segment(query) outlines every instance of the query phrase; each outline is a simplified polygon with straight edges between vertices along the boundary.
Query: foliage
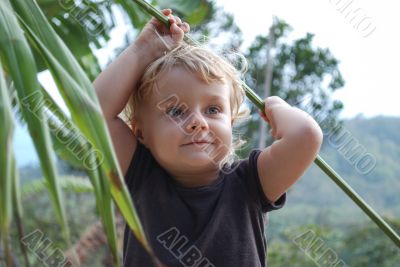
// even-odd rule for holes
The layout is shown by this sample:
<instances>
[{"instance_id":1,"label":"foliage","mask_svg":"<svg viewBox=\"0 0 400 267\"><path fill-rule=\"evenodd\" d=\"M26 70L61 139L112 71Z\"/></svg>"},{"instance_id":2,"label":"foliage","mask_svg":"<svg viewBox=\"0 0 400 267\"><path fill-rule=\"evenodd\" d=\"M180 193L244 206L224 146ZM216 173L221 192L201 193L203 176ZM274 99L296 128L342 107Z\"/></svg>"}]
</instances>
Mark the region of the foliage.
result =
<instances>
[{"instance_id":1,"label":"foliage","mask_svg":"<svg viewBox=\"0 0 400 267\"><path fill-rule=\"evenodd\" d=\"M308 33L303 37L289 42L289 34L292 28L285 21L275 18L273 24L270 29L273 39L269 41L269 36L258 35L245 54L249 64L249 72L247 73L246 80L249 86L253 88L258 95L263 96L264 92L267 62L265 61L268 43L271 43L272 77L270 95L275 95L279 96L290 104L305 110L315 118L318 122L327 121L332 121L328 128L337 122L337 117L344 105L339 101L331 99L332 93L344 85L344 81L338 68L339 61L334 57L328 49L315 47L313 43L314 34ZM257 130L262 122L258 116L253 116L252 120L245 126L244 135L250 137L253 141L258 140L258 135ZM258 110L253 109L252 114L258 112ZM269 144L273 141L269 139ZM254 147L253 143L250 147Z\"/></svg>"},{"instance_id":2,"label":"foliage","mask_svg":"<svg viewBox=\"0 0 400 267\"><path fill-rule=\"evenodd\" d=\"M337 228L330 226L321 226L317 224L307 224L300 226L290 227L280 233L279 238L275 238L269 241L268 254L268 264L272 266L355 266L359 267L364 266L372 267L385 266L395 266L400 259L399 251L376 227L369 224L354 225L347 228ZM399 232L400 221L390 221Z\"/></svg>"},{"instance_id":3,"label":"foliage","mask_svg":"<svg viewBox=\"0 0 400 267\"><path fill-rule=\"evenodd\" d=\"M312 166L288 193L288 201L283 209L270 214L270 222L267 228L267 235L270 240L270 262L272 266L285 266L282 262L274 258L286 253L299 255L303 257L299 262L311 259L292 243L293 237L300 234L302 230L295 230L302 225L308 225L306 229L322 228L329 232L320 232L319 236L350 266L394 266L399 259L399 250L350 200L347 196L325 177L318 168ZM376 159L377 165L368 173L362 174L354 163L348 160L341 152L341 147L339 142L329 134L325 135L325 145L320 154L329 161L335 169L344 175L348 183L379 213L383 215L396 232L400 232L399 224L400 220L400 200L398 192L400 191L399 168L398 163L400 159L400 141L396 133L400 123L400 118L384 117L367 118L357 117L343 122L343 128L351 134L348 139L353 138L366 149L365 154L370 153ZM296 266L294 261L286 260L286 266ZM285 237L285 233L289 233L289 237ZM390 145L390 152L388 157L388 149ZM307 266L312 264L298 265Z\"/></svg>"},{"instance_id":4,"label":"foliage","mask_svg":"<svg viewBox=\"0 0 400 267\"><path fill-rule=\"evenodd\" d=\"M22 192L22 203L24 207L24 219L23 217L24 232L21 237L17 230L17 227L13 227L11 234L14 248L18 248L22 237L27 236L35 231L40 230L43 234L44 238L47 238L51 242L47 250L43 248L43 253L47 254L53 249L57 249L66 250L65 245L58 226L54 220L54 217L50 203L49 195L44 190L41 185L42 180L37 178L35 180L23 183ZM68 213L67 220L71 230L70 236L72 244L76 242L84 232L86 227L95 222L99 216L96 206L96 201L92 193L88 193L87 177L68 177L60 176L59 179L62 186L65 197L64 204ZM42 259L37 255L34 249L29 251L28 255L31 266L44 266ZM20 250L16 249L12 251L20 265L23 266L23 256ZM109 250L105 245L103 255L110 255ZM99 257L99 264L103 257Z\"/></svg>"},{"instance_id":5,"label":"foliage","mask_svg":"<svg viewBox=\"0 0 400 267\"><path fill-rule=\"evenodd\" d=\"M393 218L400 217L400 211L396 204L400 202L400 197L398 193L400 190L400 184L398 174L400 171L400 167L398 163L400 160L400 140L396 134L396 127L400 127L400 122L399 118L383 117L370 118L372 119L356 118L349 120L345 120L340 132L347 133L346 137L339 139L328 133L324 136L324 146L321 153L331 164L335 169L346 177L346 181L369 203L374 207L378 209L380 213ZM343 208L352 204L342 197L342 193L324 179L322 179L322 173L313 166L306 174L304 180L300 180L297 189L298 193L297 197L301 196L306 199L309 204L313 203L313 198L306 193L310 190L309 186L312 186L315 198L325 199L321 204ZM370 167L365 169L360 168L360 159L368 157L374 160L370 165ZM351 158L344 152L353 150L361 152L355 154Z\"/></svg>"}]
</instances>

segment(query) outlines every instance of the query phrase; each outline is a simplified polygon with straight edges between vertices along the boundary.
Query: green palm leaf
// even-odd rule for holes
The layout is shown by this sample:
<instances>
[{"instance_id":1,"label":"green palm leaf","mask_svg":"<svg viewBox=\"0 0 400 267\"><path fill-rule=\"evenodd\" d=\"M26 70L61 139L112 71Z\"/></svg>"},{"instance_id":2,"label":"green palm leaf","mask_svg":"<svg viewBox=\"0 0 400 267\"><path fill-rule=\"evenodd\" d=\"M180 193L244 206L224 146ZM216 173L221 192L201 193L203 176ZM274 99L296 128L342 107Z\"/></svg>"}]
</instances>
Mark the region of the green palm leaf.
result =
<instances>
[{"instance_id":1,"label":"green palm leaf","mask_svg":"<svg viewBox=\"0 0 400 267\"><path fill-rule=\"evenodd\" d=\"M26 121L36 149L39 157L41 166L49 188L51 198L56 211L58 220L62 227L65 238L69 244L69 230L66 222L65 209L62 203L61 193L56 178L57 176L53 157L51 153L51 143L48 129L45 123L41 107L36 105L41 99L31 99L27 97L39 91L39 88L36 73L36 66L29 46L19 26L16 18L8 0L5 0L0 6L0 42L2 45L0 51L0 55L3 62L9 71L18 95L19 102L25 101L26 105L21 107L22 114ZM35 106L36 112L32 113L29 107Z\"/></svg>"},{"instance_id":2,"label":"green palm leaf","mask_svg":"<svg viewBox=\"0 0 400 267\"><path fill-rule=\"evenodd\" d=\"M88 187L87 183L79 179L61 179L60 184L64 190L89 190L94 191L96 198L96 203L97 209L100 215L104 230L107 237L109 246L116 266L120 266L117 243L116 226L114 219L114 211L110 189L108 183L105 184L108 180L102 168L89 169L85 168L83 157L94 157L89 153L94 148L81 133L79 129L74 124L65 114L44 89L42 89L43 97L46 109L47 120L52 138L55 150L63 158L72 165L78 168L86 170L91 182L92 186ZM35 190L41 190L44 183L40 181L32 184L29 187ZM100 160L95 158L88 161Z\"/></svg>"},{"instance_id":3,"label":"green palm leaf","mask_svg":"<svg viewBox=\"0 0 400 267\"><path fill-rule=\"evenodd\" d=\"M11 205L12 201L12 194L11 196L12 188L12 138L14 126L11 111L11 105L6 86L5 78L1 69L1 61L0 63L0 120L3 124L2 131L0 131L0 147L2 148L0 151L0 239L4 239L7 234L11 219L12 207Z\"/></svg>"},{"instance_id":4,"label":"green palm leaf","mask_svg":"<svg viewBox=\"0 0 400 267\"><path fill-rule=\"evenodd\" d=\"M65 192L78 193L90 193L94 191L92 184L86 179L82 177L68 176L61 176L59 182L60 186ZM37 179L25 184L22 188L21 192L24 197L30 196L30 195L44 192L47 188L46 187L45 181L41 179Z\"/></svg>"},{"instance_id":5,"label":"green palm leaf","mask_svg":"<svg viewBox=\"0 0 400 267\"><path fill-rule=\"evenodd\" d=\"M15 223L18 231L18 235L20 240L25 236L24 232L24 228L22 224L23 211L22 206L21 200L20 183L19 174L17 169L16 162L14 155L12 157L12 171L11 176L13 180L12 191L12 202L14 213ZM20 245L21 251L23 255L25 261L26 267L29 267L30 265L28 258L28 253L27 248L21 241Z\"/></svg>"}]
</instances>

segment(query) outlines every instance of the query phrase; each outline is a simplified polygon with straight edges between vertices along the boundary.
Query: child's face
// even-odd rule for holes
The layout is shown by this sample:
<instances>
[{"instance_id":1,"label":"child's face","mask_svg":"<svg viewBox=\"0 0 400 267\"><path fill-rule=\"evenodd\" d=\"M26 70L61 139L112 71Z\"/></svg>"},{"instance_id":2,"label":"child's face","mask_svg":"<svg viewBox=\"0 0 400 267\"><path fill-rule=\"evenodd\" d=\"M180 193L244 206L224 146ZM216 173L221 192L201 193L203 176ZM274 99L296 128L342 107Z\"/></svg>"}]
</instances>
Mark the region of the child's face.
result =
<instances>
[{"instance_id":1,"label":"child's face","mask_svg":"<svg viewBox=\"0 0 400 267\"><path fill-rule=\"evenodd\" d=\"M148 147L159 164L172 174L180 174L194 172L198 173L217 169L220 162L230 152L232 140L232 127L230 97L230 88L226 83L218 82L208 84L199 79L195 74L189 72L181 67L175 67L170 71L162 75L158 80L151 98L145 103L140 104L139 111L138 126L141 133L138 137Z\"/></svg>"}]
</instances>

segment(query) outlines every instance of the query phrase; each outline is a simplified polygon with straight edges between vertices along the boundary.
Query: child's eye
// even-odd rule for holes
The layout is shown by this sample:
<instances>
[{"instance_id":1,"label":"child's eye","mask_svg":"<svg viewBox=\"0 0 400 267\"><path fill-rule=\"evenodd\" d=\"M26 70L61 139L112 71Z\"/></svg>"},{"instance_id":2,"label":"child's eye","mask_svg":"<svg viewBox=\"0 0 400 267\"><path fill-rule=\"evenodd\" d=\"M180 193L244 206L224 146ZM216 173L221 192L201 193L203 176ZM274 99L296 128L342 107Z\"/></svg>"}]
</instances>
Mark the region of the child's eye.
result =
<instances>
[{"instance_id":1,"label":"child's eye","mask_svg":"<svg viewBox=\"0 0 400 267\"><path fill-rule=\"evenodd\" d=\"M212 106L207 109L207 114L216 114L220 113L220 108L219 108L216 106Z\"/></svg>"},{"instance_id":2,"label":"child's eye","mask_svg":"<svg viewBox=\"0 0 400 267\"><path fill-rule=\"evenodd\" d=\"M174 108L169 108L166 112L167 115L171 117L174 117L175 118L183 115L184 113L184 112L181 108L173 107Z\"/></svg>"}]
</instances>

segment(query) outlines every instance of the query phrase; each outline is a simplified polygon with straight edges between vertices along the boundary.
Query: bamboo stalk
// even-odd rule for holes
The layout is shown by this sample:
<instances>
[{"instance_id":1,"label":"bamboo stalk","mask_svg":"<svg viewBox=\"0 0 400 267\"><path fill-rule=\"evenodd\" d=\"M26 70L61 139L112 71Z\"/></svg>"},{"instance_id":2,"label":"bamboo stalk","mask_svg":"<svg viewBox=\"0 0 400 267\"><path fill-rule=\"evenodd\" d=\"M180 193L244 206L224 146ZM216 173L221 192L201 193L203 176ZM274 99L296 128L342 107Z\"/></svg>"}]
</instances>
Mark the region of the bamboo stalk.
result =
<instances>
[{"instance_id":1,"label":"bamboo stalk","mask_svg":"<svg viewBox=\"0 0 400 267\"><path fill-rule=\"evenodd\" d=\"M335 172L318 154L313 162L339 186L346 195L348 195L353 202L362 209L362 210L400 249L400 238L396 232L385 222L383 218L368 205L344 180L340 175ZM148 3L143 0L133 0L139 5L150 15L156 18L167 26L169 26L169 22L167 17L158 10ZM246 95L251 101L255 105L263 112L265 108L263 100L243 81L243 86L245 90ZM190 40L190 44L196 44L197 42L192 39L188 34L185 34L185 40L188 39Z\"/></svg>"},{"instance_id":2,"label":"bamboo stalk","mask_svg":"<svg viewBox=\"0 0 400 267\"><path fill-rule=\"evenodd\" d=\"M163 14L158 10L154 7L146 2L142 0L134 0L137 4L149 14L150 14L158 20L164 24L168 27L170 26L170 24L168 18L168 17ZM189 35L187 34L185 34L184 39L185 42L192 45L198 45L199 43Z\"/></svg>"},{"instance_id":3,"label":"bamboo stalk","mask_svg":"<svg viewBox=\"0 0 400 267\"><path fill-rule=\"evenodd\" d=\"M321 170L332 179L334 183L338 185L346 195L348 195L353 202L362 209L362 211L383 231L400 249L400 237L377 212L366 203L357 193L351 186L347 184L345 180L332 168L321 158L318 154L314 162L315 164L320 167Z\"/></svg>"}]
</instances>

